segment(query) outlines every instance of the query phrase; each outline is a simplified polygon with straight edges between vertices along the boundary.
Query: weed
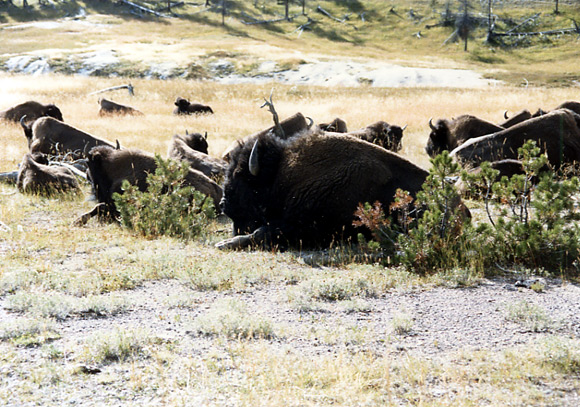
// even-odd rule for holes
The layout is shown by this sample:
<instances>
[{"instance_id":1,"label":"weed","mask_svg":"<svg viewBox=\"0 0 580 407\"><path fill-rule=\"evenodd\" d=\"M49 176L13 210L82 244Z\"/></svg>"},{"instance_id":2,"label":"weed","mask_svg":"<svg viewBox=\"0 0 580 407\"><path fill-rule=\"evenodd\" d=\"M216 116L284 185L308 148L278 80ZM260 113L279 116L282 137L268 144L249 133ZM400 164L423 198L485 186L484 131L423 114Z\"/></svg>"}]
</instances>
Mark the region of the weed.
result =
<instances>
[{"instance_id":1,"label":"weed","mask_svg":"<svg viewBox=\"0 0 580 407\"><path fill-rule=\"evenodd\" d=\"M0 341L10 341L16 345L28 347L33 346L38 346L59 338L61 337L57 330L54 321L50 319L40 318L20 318L0 323Z\"/></svg>"},{"instance_id":2,"label":"weed","mask_svg":"<svg viewBox=\"0 0 580 407\"><path fill-rule=\"evenodd\" d=\"M270 321L264 318L248 314L247 308L243 302L231 299L221 301L217 301L207 313L197 318L195 322L197 332L204 335L215 336L222 336L229 339L246 339L271 338L275 336L273 327Z\"/></svg>"},{"instance_id":3,"label":"weed","mask_svg":"<svg viewBox=\"0 0 580 407\"><path fill-rule=\"evenodd\" d=\"M506 319L520 324L534 332L539 332L549 330L554 328L556 324L547 314L545 310L539 306L523 300L517 303L508 305L506 309L507 314Z\"/></svg>"},{"instance_id":4,"label":"weed","mask_svg":"<svg viewBox=\"0 0 580 407\"><path fill-rule=\"evenodd\" d=\"M121 362L147 355L146 347L151 341L147 333L138 329L126 329L117 327L112 330L98 332L92 335L85 343L83 352L80 356L81 360L88 363L103 364L114 362Z\"/></svg>"},{"instance_id":5,"label":"weed","mask_svg":"<svg viewBox=\"0 0 580 407\"><path fill-rule=\"evenodd\" d=\"M406 312L401 311L394 314L391 320L391 327L394 333L401 336L408 335L412 332L413 328L413 317Z\"/></svg>"}]
</instances>

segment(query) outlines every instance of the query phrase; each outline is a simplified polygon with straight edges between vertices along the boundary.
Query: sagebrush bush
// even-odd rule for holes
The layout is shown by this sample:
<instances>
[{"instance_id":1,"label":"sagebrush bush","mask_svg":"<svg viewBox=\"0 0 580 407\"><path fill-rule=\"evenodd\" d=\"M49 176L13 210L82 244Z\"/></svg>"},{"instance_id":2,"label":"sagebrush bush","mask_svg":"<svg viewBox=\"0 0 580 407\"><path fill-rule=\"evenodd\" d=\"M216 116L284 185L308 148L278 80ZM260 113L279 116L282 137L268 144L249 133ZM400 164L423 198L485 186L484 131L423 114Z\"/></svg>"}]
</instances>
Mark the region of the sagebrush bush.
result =
<instances>
[{"instance_id":1,"label":"sagebrush bush","mask_svg":"<svg viewBox=\"0 0 580 407\"><path fill-rule=\"evenodd\" d=\"M123 184L123 194L113 193L113 198L120 213L121 223L128 228L145 237L156 237L164 235L186 239L191 239L201 234L211 219L216 217L214 204L212 200L190 186L185 186L184 181L188 171L188 163L164 160L157 154L155 158L157 166L155 173L147 175L148 190L144 192L139 190L137 186L130 184L127 180Z\"/></svg>"}]
</instances>

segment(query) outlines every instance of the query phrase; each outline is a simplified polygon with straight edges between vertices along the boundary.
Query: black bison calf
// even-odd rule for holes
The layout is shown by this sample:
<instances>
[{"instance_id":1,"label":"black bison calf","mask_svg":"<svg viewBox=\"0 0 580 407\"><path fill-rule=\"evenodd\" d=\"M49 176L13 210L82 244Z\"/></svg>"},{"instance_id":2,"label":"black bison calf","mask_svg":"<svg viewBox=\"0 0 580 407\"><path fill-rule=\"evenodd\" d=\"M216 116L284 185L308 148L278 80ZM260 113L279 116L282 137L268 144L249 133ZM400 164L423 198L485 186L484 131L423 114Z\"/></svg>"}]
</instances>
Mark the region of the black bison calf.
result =
<instances>
[{"instance_id":1,"label":"black bison calf","mask_svg":"<svg viewBox=\"0 0 580 407\"><path fill-rule=\"evenodd\" d=\"M186 99L178 97L174 103L177 107L174 109L173 114L179 115L200 114L212 114L214 113L211 107L203 104L191 103Z\"/></svg>"},{"instance_id":2,"label":"black bison calf","mask_svg":"<svg viewBox=\"0 0 580 407\"><path fill-rule=\"evenodd\" d=\"M87 175L92 185L98 204L94 209L80 217L74 224L79 225L85 224L93 216L97 215L101 217L111 219L117 217L118 213L112 196L115 192L122 193L122 182L127 179L131 184L135 185L142 191L147 191L147 174L155 172L157 166L153 155L138 149L128 149L120 150L105 146L99 146L90 150L87 157L88 161ZM222 197L222 189L213 181L198 171L190 169L185 181L185 185L190 186L214 200L216 208Z\"/></svg>"},{"instance_id":3,"label":"black bison calf","mask_svg":"<svg viewBox=\"0 0 580 407\"><path fill-rule=\"evenodd\" d=\"M52 117L60 121L63 121L63 117L59 108L53 104L45 105L35 101L29 101L2 111L0 111L0 119L2 119L18 123L22 117L26 116L26 121L31 122L40 117L47 116Z\"/></svg>"},{"instance_id":4,"label":"black bison calf","mask_svg":"<svg viewBox=\"0 0 580 407\"><path fill-rule=\"evenodd\" d=\"M144 114L136 109L132 107L124 105L102 98L98 102L100 106L98 114L101 116L124 115L134 115L141 116Z\"/></svg>"},{"instance_id":5,"label":"black bison calf","mask_svg":"<svg viewBox=\"0 0 580 407\"><path fill-rule=\"evenodd\" d=\"M44 117L36 120L32 125L28 125L21 120L22 126L29 145L29 149L31 153L41 153L53 155L67 153L72 153L73 158L83 158L90 149L99 145L114 146L108 141L98 138L69 125L50 117Z\"/></svg>"},{"instance_id":6,"label":"black bison calf","mask_svg":"<svg viewBox=\"0 0 580 407\"><path fill-rule=\"evenodd\" d=\"M59 166L49 166L48 160L44 154L31 154L29 153L24 156L19 168L17 180L17 187L22 192L49 195L58 192L64 192L69 191L76 192L80 192L80 186L78 180L71 170L67 168Z\"/></svg>"},{"instance_id":7,"label":"black bison calf","mask_svg":"<svg viewBox=\"0 0 580 407\"><path fill-rule=\"evenodd\" d=\"M346 133L348 132L347 127L347 125L345 121L339 118L335 118L334 120L329 123L326 123L318 124L318 127L323 131L327 132L342 133Z\"/></svg>"},{"instance_id":8,"label":"black bison calf","mask_svg":"<svg viewBox=\"0 0 580 407\"><path fill-rule=\"evenodd\" d=\"M233 220L235 237L218 243L217 248L241 248L251 246L265 247L272 246L283 247L288 245L299 248L328 246L334 239L351 238L361 231L353 226L354 213L359 203L380 201L385 209L392 203L398 187L416 195L429 173L397 154L350 136L314 133L282 140L269 133L260 135L254 143L240 144L230 155L231 159L226 175L223 198L220 205L224 213Z\"/></svg>"},{"instance_id":9,"label":"black bison calf","mask_svg":"<svg viewBox=\"0 0 580 407\"><path fill-rule=\"evenodd\" d=\"M208 177L215 179L220 179L224 176L227 163L223 160L209 156L207 153L207 141L201 134L197 133L181 135L177 134L173 136L168 149L168 158L180 161L185 161L189 163L190 167L201 172ZM196 147L202 147L205 151L204 153ZM200 140L206 141L204 147Z\"/></svg>"}]
</instances>

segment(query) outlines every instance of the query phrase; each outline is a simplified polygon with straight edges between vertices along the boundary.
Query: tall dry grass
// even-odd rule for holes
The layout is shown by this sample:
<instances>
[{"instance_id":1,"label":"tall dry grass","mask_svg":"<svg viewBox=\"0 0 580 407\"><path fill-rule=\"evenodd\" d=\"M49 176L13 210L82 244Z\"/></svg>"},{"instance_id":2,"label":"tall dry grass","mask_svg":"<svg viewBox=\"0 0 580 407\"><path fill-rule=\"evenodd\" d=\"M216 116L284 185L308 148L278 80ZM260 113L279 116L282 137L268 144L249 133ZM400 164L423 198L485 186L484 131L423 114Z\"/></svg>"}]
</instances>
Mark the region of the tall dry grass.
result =
<instances>
[{"instance_id":1,"label":"tall dry grass","mask_svg":"<svg viewBox=\"0 0 580 407\"><path fill-rule=\"evenodd\" d=\"M330 121L335 117L342 117L353 131L380 119L401 126L406 125L402 154L423 167L429 167L429 160L423 149L429 133L428 118L449 118L464 114L472 114L494 122L502 122L505 109L512 114L524 108L534 111L538 108L551 109L566 100L578 100L578 91L573 88L547 88L498 86L480 89L406 88L397 89L359 88L335 88L273 84L261 85L226 85L208 81L166 80L132 80L136 95L131 97L125 89L90 96L91 92L129 82L125 79L105 79L74 76L30 76L2 75L0 79L0 110L28 100L35 100L45 103L54 103L59 106L67 123L92 134L113 141L118 140L124 147L134 147L164 155L171 135L186 132L208 132L211 155L219 156L232 141L273 125L271 114L260 107L273 88L273 100L281 118L300 112L318 122ZM3 147L0 151L0 171L14 170L28 148L20 126L2 122L0 126ZM102 118L98 116L98 97L105 97L141 110L146 116ZM208 104L216 111L214 115L178 117L172 114L174 100L179 95L193 101Z\"/></svg>"}]
</instances>

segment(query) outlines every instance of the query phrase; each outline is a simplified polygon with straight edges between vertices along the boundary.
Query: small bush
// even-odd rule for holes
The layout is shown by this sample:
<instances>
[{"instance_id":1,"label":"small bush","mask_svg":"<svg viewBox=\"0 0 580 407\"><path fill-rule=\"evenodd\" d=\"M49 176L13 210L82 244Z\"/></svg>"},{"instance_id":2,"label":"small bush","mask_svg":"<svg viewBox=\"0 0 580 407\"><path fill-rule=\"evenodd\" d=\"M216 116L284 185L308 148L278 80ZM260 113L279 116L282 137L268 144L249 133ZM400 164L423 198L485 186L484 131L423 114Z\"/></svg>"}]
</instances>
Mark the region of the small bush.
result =
<instances>
[{"instance_id":1,"label":"small bush","mask_svg":"<svg viewBox=\"0 0 580 407\"><path fill-rule=\"evenodd\" d=\"M145 354L145 348L151 341L143 331L135 329L125 329L117 327L114 330L97 332L87 341L84 353L81 357L82 361L93 363L99 363L122 362L136 357Z\"/></svg>"},{"instance_id":2,"label":"small bush","mask_svg":"<svg viewBox=\"0 0 580 407\"><path fill-rule=\"evenodd\" d=\"M189 186L184 186L184 181L188 171L187 163L181 163L171 160L164 160L156 155L157 168L154 174L149 174L147 178L148 188L145 192L139 191L138 187L126 181L123 184L123 194L113 193L113 198L120 213L121 223L125 226L143 236L152 238L164 235L186 239L191 239L201 234L210 220L216 216L212 199L202 194Z\"/></svg>"}]
</instances>

